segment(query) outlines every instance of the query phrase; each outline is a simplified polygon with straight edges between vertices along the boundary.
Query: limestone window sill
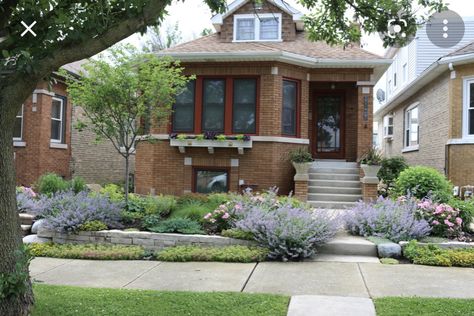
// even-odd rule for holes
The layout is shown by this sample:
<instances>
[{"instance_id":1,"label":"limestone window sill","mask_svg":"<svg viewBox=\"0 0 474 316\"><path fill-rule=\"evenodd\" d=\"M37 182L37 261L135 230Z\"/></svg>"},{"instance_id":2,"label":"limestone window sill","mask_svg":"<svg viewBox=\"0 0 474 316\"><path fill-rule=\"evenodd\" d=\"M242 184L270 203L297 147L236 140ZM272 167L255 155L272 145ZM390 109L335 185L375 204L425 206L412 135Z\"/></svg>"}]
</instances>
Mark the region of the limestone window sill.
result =
<instances>
[{"instance_id":1,"label":"limestone window sill","mask_svg":"<svg viewBox=\"0 0 474 316\"><path fill-rule=\"evenodd\" d=\"M50 148L57 149L68 149L68 145L66 144L51 142L50 143Z\"/></svg>"},{"instance_id":2,"label":"limestone window sill","mask_svg":"<svg viewBox=\"0 0 474 316\"><path fill-rule=\"evenodd\" d=\"M22 141L14 141L13 144L14 147L26 147L26 142Z\"/></svg>"},{"instance_id":3,"label":"limestone window sill","mask_svg":"<svg viewBox=\"0 0 474 316\"><path fill-rule=\"evenodd\" d=\"M419 145L415 145L417 146L412 146L404 148L402 151L402 153L405 153L417 151L419 150Z\"/></svg>"}]
</instances>

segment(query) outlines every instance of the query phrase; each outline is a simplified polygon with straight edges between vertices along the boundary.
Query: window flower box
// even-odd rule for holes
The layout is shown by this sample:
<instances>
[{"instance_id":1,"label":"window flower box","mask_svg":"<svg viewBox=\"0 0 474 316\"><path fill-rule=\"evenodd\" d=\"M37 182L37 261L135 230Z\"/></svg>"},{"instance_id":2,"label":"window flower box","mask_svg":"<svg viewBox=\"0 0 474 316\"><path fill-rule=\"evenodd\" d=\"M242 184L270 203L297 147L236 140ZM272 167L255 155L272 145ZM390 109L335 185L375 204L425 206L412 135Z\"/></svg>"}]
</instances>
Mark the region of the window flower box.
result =
<instances>
[{"instance_id":1,"label":"window flower box","mask_svg":"<svg viewBox=\"0 0 474 316\"><path fill-rule=\"evenodd\" d=\"M244 152L244 149L252 148L252 141L250 137L246 135L232 136L218 135L212 134L214 135L182 135L170 134L170 146L174 147L178 147L180 153L185 153L187 147L202 147L207 148L209 153L213 154L215 148L236 148L241 156Z\"/></svg>"}]
</instances>

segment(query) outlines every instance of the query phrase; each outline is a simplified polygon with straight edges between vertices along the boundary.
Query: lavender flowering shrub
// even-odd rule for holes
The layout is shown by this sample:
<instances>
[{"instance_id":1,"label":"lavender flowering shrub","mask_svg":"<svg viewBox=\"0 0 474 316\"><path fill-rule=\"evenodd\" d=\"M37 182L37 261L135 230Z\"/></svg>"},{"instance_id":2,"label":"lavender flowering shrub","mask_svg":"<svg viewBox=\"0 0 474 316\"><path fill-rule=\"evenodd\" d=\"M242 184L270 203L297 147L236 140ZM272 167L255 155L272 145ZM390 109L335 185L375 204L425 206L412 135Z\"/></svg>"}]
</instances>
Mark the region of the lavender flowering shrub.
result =
<instances>
[{"instance_id":1,"label":"lavender flowering shrub","mask_svg":"<svg viewBox=\"0 0 474 316\"><path fill-rule=\"evenodd\" d=\"M32 188L20 186L22 187L17 187L16 192L17 209L21 212L30 212L34 213L36 210L37 197L38 195L31 189Z\"/></svg>"},{"instance_id":2,"label":"lavender flowering shrub","mask_svg":"<svg viewBox=\"0 0 474 316\"><path fill-rule=\"evenodd\" d=\"M320 245L333 238L337 231L337 225L336 221L331 219L323 213L312 213L306 210L298 208L293 208L288 205L283 205L271 210L258 207L254 207L242 215L240 219L235 222L234 226L243 231L251 233L260 245L269 249L269 258L274 259L280 259L284 261L293 260L297 260L312 256L316 251L316 246Z\"/></svg>"},{"instance_id":3,"label":"lavender flowering shrub","mask_svg":"<svg viewBox=\"0 0 474 316\"><path fill-rule=\"evenodd\" d=\"M81 192L77 194L71 191L54 194L52 197L42 196L37 203L38 216L45 219L45 227L52 230L60 232L73 232L78 230L80 226L88 222L95 221L99 221L103 223L109 228L121 228L120 220L121 218L121 212L124 206L123 203L113 202L108 197L99 195L95 196L88 195L87 192Z\"/></svg>"},{"instance_id":4,"label":"lavender flowering shrub","mask_svg":"<svg viewBox=\"0 0 474 316\"><path fill-rule=\"evenodd\" d=\"M345 223L348 230L354 234L364 236L375 236L389 239L395 242L404 240L419 239L428 235L431 230L429 223L424 219L417 219L417 201L410 198L395 200L381 197L375 201L367 202L359 201L344 217Z\"/></svg>"}]
</instances>

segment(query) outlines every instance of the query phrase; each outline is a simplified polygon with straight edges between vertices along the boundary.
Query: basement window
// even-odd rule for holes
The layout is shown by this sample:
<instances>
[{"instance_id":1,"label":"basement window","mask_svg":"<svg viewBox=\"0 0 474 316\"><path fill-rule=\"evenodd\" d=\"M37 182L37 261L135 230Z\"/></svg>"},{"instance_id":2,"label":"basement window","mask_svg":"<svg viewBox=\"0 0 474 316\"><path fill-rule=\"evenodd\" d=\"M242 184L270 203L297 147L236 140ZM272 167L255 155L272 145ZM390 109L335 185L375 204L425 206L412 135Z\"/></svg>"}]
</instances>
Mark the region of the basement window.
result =
<instances>
[{"instance_id":1,"label":"basement window","mask_svg":"<svg viewBox=\"0 0 474 316\"><path fill-rule=\"evenodd\" d=\"M228 169L222 168L223 169L209 168L194 168L194 192L206 194L211 193L220 193L229 191L229 174Z\"/></svg>"}]
</instances>

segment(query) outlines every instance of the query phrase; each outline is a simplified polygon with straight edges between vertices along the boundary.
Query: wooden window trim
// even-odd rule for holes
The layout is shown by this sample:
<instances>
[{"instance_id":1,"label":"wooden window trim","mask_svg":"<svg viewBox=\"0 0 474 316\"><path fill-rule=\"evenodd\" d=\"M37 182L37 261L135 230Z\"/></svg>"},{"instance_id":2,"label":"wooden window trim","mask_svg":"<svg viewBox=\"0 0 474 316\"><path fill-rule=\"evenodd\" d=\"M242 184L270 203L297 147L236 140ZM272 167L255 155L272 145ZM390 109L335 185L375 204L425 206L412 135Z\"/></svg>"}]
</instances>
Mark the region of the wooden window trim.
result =
<instances>
[{"instance_id":1,"label":"wooden window trim","mask_svg":"<svg viewBox=\"0 0 474 316\"><path fill-rule=\"evenodd\" d=\"M281 131L280 135L283 137L296 138L300 138L301 136L301 80L288 77L283 77L281 83L281 114L280 125ZM297 98L296 103L296 131L295 135L290 135L283 133L283 100L284 102L283 95L283 82L286 81L291 81L296 83L297 95L296 93Z\"/></svg>"},{"instance_id":2,"label":"wooden window trim","mask_svg":"<svg viewBox=\"0 0 474 316\"><path fill-rule=\"evenodd\" d=\"M227 193L228 192L230 192L231 174L231 168L229 167L208 166L207 166L193 166L192 169L192 190L190 190L194 193L197 193L196 188L197 190L197 172L200 171L217 171L226 172L227 174L227 178L226 185L228 189Z\"/></svg>"}]
</instances>

